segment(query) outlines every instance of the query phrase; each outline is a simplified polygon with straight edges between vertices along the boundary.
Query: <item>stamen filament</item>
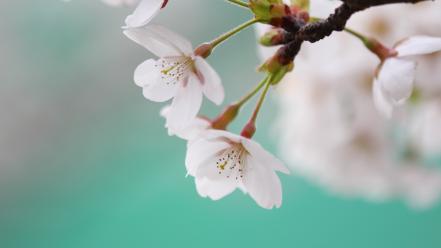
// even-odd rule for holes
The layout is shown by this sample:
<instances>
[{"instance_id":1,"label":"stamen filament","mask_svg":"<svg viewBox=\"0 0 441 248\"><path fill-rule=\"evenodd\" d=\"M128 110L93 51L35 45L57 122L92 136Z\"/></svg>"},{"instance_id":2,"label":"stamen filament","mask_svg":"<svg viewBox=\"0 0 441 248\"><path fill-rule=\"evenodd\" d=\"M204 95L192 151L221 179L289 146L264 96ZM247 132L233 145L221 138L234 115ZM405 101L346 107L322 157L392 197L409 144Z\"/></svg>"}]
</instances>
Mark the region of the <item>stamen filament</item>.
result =
<instances>
[{"instance_id":1,"label":"stamen filament","mask_svg":"<svg viewBox=\"0 0 441 248\"><path fill-rule=\"evenodd\" d=\"M168 73L172 71L178 67L184 67L188 66L191 62L191 60L192 59L188 58L182 63L178 63L174 65L173 65L168 68L161 70L161 73L165 75L170 74Z\"/></svg>"}]
</instances>

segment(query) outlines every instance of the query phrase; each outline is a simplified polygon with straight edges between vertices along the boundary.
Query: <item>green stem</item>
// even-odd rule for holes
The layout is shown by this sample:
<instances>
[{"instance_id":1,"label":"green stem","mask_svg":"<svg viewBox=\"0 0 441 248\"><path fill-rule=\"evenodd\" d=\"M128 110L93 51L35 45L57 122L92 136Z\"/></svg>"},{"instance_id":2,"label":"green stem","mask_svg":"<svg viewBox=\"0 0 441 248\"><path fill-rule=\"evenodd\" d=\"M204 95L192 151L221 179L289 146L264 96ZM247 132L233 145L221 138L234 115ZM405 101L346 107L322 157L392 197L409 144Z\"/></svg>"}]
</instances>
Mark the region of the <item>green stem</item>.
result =
<instances>
[{"instance_id":1,"label":"green stem","mask_svg":"<svg viewBox=\"0 0 441 248\"><path fill-rule=\"evenodd\" d=\"M267 77L267 79L265 82L265 87L261 95L253 113L252 117L250 122L255 123L256 120L259 112L262 106L267 94L269 89L271 85L271 78L269 77Z\"/></svg>"},{"instance_id":2,"label":"green stem","mask_svg":"<svg viewBox=\"0 0 441 248\"><path fill-rule=\"evenodd\" d=\"M249 4L241 1L239 0L226 0L229 2L233 4L236 4L237 5L245 8L249 8Z\"/></svg>"},{"instance_id":3,"label":"green stem","mask_svg":"<svg viewBox=\"0 0 441 248\"><path fill-rule=\"evenodd\" d=\"M258 93L262 88L268 81L269 77L267 76L251 91L240 100L236 103L234 104L240 107L242 106Z\"/></svg>"},{"instance_id":4,"label":"green stem","mask_svg":"<svg viewBox=\"0 0 441 248\"><path fill-rule=\"evenodd\" d=\"M231 37L250 26L258 22L258 20L256 19L252 19L242 24L228 32L220 36L214 40L210 42L210 44L212 48L213 49L220 44Z\"/></svg>"},{"instance_id":5,"label":"green stem","mask_svg":"<svg viewBox=\"0 0 441 248\"><path fill-rule=\"evenodd\" d=\"M360 40L365 44L367 44L369 41L369 39L365 36L360 33L353 30L349 28L345 28L344 31L352 35Z\"/></svg>"}]
</instances>

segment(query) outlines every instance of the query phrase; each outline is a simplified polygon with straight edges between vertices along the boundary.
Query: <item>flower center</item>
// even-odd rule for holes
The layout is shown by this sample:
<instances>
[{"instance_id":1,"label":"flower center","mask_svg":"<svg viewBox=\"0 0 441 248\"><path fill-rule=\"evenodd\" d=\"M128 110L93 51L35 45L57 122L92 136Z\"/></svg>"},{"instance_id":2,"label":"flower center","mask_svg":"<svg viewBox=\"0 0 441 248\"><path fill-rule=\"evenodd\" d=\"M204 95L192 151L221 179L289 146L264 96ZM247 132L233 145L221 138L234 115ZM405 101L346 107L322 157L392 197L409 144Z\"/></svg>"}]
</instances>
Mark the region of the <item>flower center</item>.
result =
<instances>
[{"instance_id":1,"label":"flower center","mask_svg":"<svg viewBox=\"0 0 441 248\"><path fill-rule=\"evenodd\" d=\"M191 68L193 69L194 63L191 57L181 56L177 57L166 57L158 60L155 66L160 70L161 76L162 81L166 84L171 86L186 80Z\"/></svg>"},{"instance_id":2,"label":"flower center","mask_svg":"<svg viewBox=\"0 0 441 248\"><path fill-rule=\"evenodd\" d=\"M218 174L232 179L239 180L243 178L245 170L245 162L244 157L245 159L246 151L241 144L234 144L233 146L223 151L216 162L216 167L218 171Z\"/></svg>"}]
</instances>

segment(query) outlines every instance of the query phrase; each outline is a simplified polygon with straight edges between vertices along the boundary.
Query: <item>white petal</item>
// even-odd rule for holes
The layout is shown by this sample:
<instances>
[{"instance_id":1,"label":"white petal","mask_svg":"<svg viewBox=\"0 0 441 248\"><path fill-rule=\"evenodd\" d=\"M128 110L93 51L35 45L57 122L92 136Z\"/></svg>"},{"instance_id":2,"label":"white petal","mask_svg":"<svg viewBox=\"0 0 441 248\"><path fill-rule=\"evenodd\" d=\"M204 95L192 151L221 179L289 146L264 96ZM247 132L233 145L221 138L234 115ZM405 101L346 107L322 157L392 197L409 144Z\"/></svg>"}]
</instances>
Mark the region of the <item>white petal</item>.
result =
<instances>
[{"instance_id":1,"label":"white petal","mask_svg":"<svg viewBox=\"0 0 441 248\"><path fill-rule=\"evenodd\" d=\"M196 188L199 194L203 197L208 197L213 200L218 200L231 193L236 189L236 185L233 182L229 181L212 181L206 178L195 178L195 180Z\"/></svg>"},{"instance_id":2,"label":"white petal","mask_svg":"<svg viewBox=\"0 0 441 248\"><path fill-rule=\"evenodd\" d=\"M174 97L177 93L179 87L179 83L169 83L162 80L160 71L156 67L156 61L152 60L148 60L143 63L137 67L135 71L134 78L135 82L138 86L143 87L143 94L146 99L157 102L162 102L167 101Z\"/></svg>"},{"instance_id":3,"label":"white petal","mask_svg":"<svg viewBox=\"0 0 441 248\"><path fill-rule=\"evenodd\" d=\"M167 117L167 123L169 127L176 129L180 129L184 128L190 124L197 115L201 106L202 102L202 89L200 84L195 75L189 75L188 82L185 84L180 86L172 103Z\"/></svg>"},{"instance_id":4,"label":"white petal","mask_svg":"<svg viewBox=\"0 0 441 248\"><path fill-rule=\"evenodd\" d=\"M149 25L149 28L154 30L158 36L159 36L163 39L168 41L172 43L172 45L176 47L180 51L184 54L188 55L193 53L193 48L191 42L185 38L169 29L159 25L155 25L151 24L153 25Z\"/></svg>"},{"instance_id":5,"label":"white petal","mask_svg":"<svg viewBox=\"0 0 441 248\"><path fill-rule=\"evenodd\" d=\"M414 84L416 67L416 62L404 59L394 58L390 58L385 61L381 68L377 79L383 92L384 96L391 99L394 105L398 105L402 104L411 96Z\"/></svg>"},{"instance_id":6,"label":"white petal","mask_svg":"<svg viewBox=\"0 0 441 248\"><path fill-rule=\"evenodd\" d=\"M231 181L231 170L226 170L226 173L220 174L219 173L219 169L217 168L217 164L221 157L221 155L217 154L219 156L211 156L200 164L195 172L195 177L200 178L206 178L213 181ZM224 153L226 151L224 150L220 152Z\"/></svg>"},{"instance_id":7,"label":"white petal","mask_svg":"<svg viewBox=\"0 0 441 248\"><path fill-rule=\"evenodd\" d=\"M220 78L216 71L206 62L207 61L199 56L195 58L195 64L197 69L200 73L201 79L203 86L203 91L206 97L219 106L223 102L225 94L224 93L224 89Z\"/></svg>"},{"instance_id":8,"label":"white petal","mask_svg":"<svg viewBox=\"0 0 441 248\"><path fill-rule=\"evenodd\" d=\"M188 141L188 144L192 144L196 141L198 141L202 134L206 132L210 127L211 123L207 120L202 118L197 117L187 126L184 127L180 129L174 129L173 127L169 127L168 123L166 122L165 126L168 130L168 133L170 136L175 135L180 138L185 140ZM170 110L170 106L165 106L167 107L162 108L160 112L160 115L166 119Z\"/></svg>"},{"instance_id":9,"label":"white petal","mask_svg":"<svg viewBox=\"0 0 441 248\"><path fill-rule=\"evenodd\" d=\"M144 87L149 85L153 82L158 79L158 72L156 69L156 61L152 59L150 59L145 61L136 68L134 75L134 81L136 85L140 87Z\"/></svg>"},{"instance_id":10,"label":"white petal","mask_svg":"<svg viewBox=\"0 0 441 248\"><path fill-rule=\"evenodd\" d=\"M242 143L248 152L258 161L266 166L269 166L275 170L282 172L286 174L289 174L290 172L284 165L282 162L267 151L259 144L249 139L244 139L243 138Z\"/></svg>"},{"instance_id":11,"label":"white petal","mask_svg":"<svg viewBox=\"0 0 441 248\"><path fill-rule=\"evenodd\" d=\"M250 195L257 203L260 206L267 209L270 209L274 207L280 207L282 202L282 189L280 181L278 177L274 171L269 167L259 163L256 159L251 156L248 156L248 160L246 166L246 175L243 179L244 185L247 191Z\"/></svg>"},{"instance_id":12,"label":"white petal","mask_svg":"<svg viewBox=\"0 0 441 248\"><path fill-rule=\"evenodd\" d=\"M231 141L232 142L237 143L241 143L241 141L243 138L243 137L232 133L224 130L222 130L211 129L204 133L204 138L207 139L226 139Z\"/></svg>"},{"instance_id":13,"label":"white petal","mask_svg":"<svg viewBox=\"0 0 441 248\"><path fill-rule=\"evenodd\" d=\"M198 169L201 166L209 160L213 160L214 161L217 154L226 149L230 146L228 143L220 141L208 141L204 139L200 139L196 141L188 144L185 164L186 164L187 171L189 175L195 176ZM214 163L212 167L215 167Z\"/></svg>"},{"instance_id":14,"label":"white petal","mask_svg":"<svg viewBox=\"0 0 441 248\"><path fill-rule=\"evenodd\" d=\"M396 49L398 53L398 56L402 57L404 56L421 55L433 53L441 50L441 38L436 37L424 36L414 36L404 40L397 45Z\"/></svg>"},{"instance_id":15,"label":"white petal","mask_svg":"<svg viewBox=\"0 0 441 248\"><path fill-rule=\"evenodd\" d=\"M167 116L170 110L170 105L168 105L164 106L163 108L161 108L160 112L160 116L164 118L167 118Z\"/></svg>"},{"instance_id":16,"label":"white petal","mask_svg":"<svg viewBox=\"0 0 441 248\"><path fill-rule=\"evenodd\" d=\"M373 94L373 98L374 104L376 108L381 114L387 118L391 118L393 110L393 105L387 100L383 94L380 84L376 78L375 77L373 84L373 90L372 88Z\"/></svg>"},{"instance_id":17,"label":"white petal","mask_svg":"<svg viewBox=\"0 0 441 248\"><path fill-rule=\"evenodd\" d=\"M163 4L163 0L142 0L137 7L133 13L126 18L125 22L128 27L139 27L143 26L147 24L157 15L161 8Z\"/></svg>"},{"instance_id":18,"label":"white petal","mask_svg":"<svg viewBox=\"0 0 441 248\"><path fill-rule=\"evenodd\" d=\"M152 24L148 26L140 28L131 28L127 29L123 32L127 37L148 50L154 54L159 57L163 57L180 56L187 55L192 53L192 47L190 42L184 38L177 34L161 26Z\"/></svg>"},{"instance_id":19,"label":"white petal","mask_svg":"<svg viewBox=\"0 0 441 248\"><path fill-rule=\"evenodd\" d=\"M210 122L207 120L200 118L195 118L189 125L184 128L179 130L175 130L171 128L168 129L169 136L170 135L175 135L180 138L186 140L190 143L194 141L196 139L204 132L210 127Z\"/></svg>"}]
</instances>

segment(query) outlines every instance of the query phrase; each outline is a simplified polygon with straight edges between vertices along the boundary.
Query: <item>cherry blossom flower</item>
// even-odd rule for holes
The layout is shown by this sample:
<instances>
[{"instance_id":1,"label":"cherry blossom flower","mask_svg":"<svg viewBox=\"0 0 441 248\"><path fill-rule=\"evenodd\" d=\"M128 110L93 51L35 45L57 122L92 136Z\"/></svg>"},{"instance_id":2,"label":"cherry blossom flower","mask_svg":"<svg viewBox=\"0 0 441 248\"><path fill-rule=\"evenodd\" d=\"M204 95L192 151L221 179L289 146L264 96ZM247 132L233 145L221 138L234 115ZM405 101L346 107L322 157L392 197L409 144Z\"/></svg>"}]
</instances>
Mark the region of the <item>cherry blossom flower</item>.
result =
<instances>
[{"instance_id":1,"label":"cherry blossom flower","mask_svg":"<svg viewBox=\"0 0 441 248\"><path fill-rule=\"evenodd\" d=\"M373 87L373 95L375 105L379 111L387 117L391 117L394 107L402 105L411 95L413 90L416 71L416 63L413 59L413 56L433 53L441 50L441 38L438 38L426 36L413 36L397 44L394 48L398 55L387 58L381 65L377 75L374 80Z\"/></svg>"},{"instance_id":2,"label":"cherry blossom flower","mask_svg":"<svg viewBox=\"0 0 441 248\"><path fill-rule=\"evenodd\" d=\"M237 188L249 194L256 201L259 206L268 209L275 207L280 207L282 202L282 189L280 181L275 171L279 171L289 175L289 170L277 159L265 150L257 143L253 140L236 135L226 131L216 130L207 130L201 134L201 136L188 145L186 164L188 174L195 177L196 188L199 194L203 197L208 197L214 200L218 200L231 193Z\"/></svg>"},{"instance_id":3,"label":"cherry blossom flower","mask_svg":"<svg viewBox=\"0 0 441 248\"><path fill-rule=\"evenodd\" d=\"M163 102L173 99L167 115L167 127L178 130L188 125L196 116L201 106L203 94L210 100L219 106L224 98L224 90L220 78L214 69L208 64L204 58L194 54L192 46L190 42L166 28L156 25L150 25L142 28L131 28L124 31L126 36L159 57L158 60L151 59L147 60L137 67L134 74L134 80L137 85L143 88L143 93L144 97L152 101L159 102Z\"/></svg>"},{"instance_id":4,"label":"cherry blossom flower","mask_svg":"<svg viewBox=\"0 0 441 248\"><path fill-rule=\"evenodd\" d=\"M127 27L138 28L136 27L141 27L146 25L159 13L161 9L165 7L168 2L168 0L141 0L140 2L132 14L128 16L127 17L125 21Z\"/></svg>"}]
</instances>

